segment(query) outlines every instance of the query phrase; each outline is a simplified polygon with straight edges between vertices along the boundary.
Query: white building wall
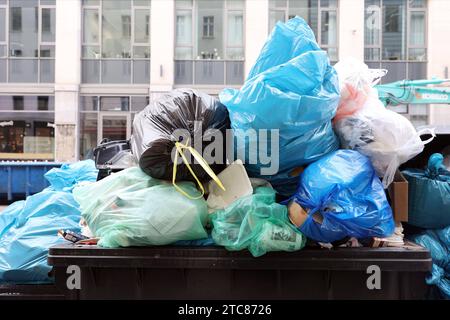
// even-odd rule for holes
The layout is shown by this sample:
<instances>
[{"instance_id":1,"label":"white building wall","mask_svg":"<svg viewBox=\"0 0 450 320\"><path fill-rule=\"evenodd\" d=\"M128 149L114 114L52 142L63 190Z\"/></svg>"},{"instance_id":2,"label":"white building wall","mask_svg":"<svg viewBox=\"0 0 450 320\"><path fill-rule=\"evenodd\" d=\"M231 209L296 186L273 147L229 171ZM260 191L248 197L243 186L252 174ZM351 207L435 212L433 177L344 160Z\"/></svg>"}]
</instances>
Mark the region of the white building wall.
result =
<instances>
[{"instance_id":1,"label":"white building wall","mask_svg":"<svg viewBox=\"0 0 450 320\"><path fill-rule=\"evenodd\" d=\"M80 83L81 71L81 0L65 0L63 1L56 1L56 35L55 88L55 155L56 161L68 162L77 160L78 140L79 89Z\"/></svg>"},{"instance_id":2,"label":"white building wall","mask_svg":"<svg viewBox=\"0 0 450 320\"><path fill-rule=\"evenodd\" d=\"M428 0L428 78L431 79L432 77L443 78L450 78L450 38L449 34L450 30L450 0ZM430 105L430 124L435 125L446 125L450 127L450 105Z\"/></svg>"},{"instance_id":3,"label":"white building wall","mask_svg":"<svg viewBox=\"0 0 450 320\"><path fill-rule=\"evenodd\" d=\"M339 6L338 19L339 23L338 42L339 60L348 57L353 57L364 62L364 12L365 12L363 0L339 0Z\"/></svg>"},{"instance_id":4,"label":"white building wall","mask_svg":"<svg viewBox=\"0 0 450 320\"><path fill-rule=\"evenodd\" d=\"M151 68L150 99L163 92L172 90L174 82L174 57L175 35L175 0L152 0L151 5Z\"/></svg>"},{"instance_id":5,"label":"white building wall","mask_svg":"<svg viewBox=\"0 0 450 320\"><path fill-rule=\"evenodd\" d=\"M245 61L244 78L246 77L257 58L266 40L267 40L269 24L269 0L247 0L245 10L245 40Z\"/></svg>"}]
</instances>

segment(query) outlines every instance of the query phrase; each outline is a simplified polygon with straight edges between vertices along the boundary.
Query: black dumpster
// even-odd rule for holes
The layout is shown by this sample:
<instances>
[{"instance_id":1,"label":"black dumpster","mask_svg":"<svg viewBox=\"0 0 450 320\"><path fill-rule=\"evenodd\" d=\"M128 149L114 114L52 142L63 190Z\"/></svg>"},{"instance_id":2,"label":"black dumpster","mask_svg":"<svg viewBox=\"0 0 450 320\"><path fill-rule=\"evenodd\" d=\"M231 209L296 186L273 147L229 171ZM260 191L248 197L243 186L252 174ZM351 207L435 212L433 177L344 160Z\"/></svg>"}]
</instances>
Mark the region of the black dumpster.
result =
<instances>
[{"instance_id":1,"label":"black dumpster","mask_svg":"<svg viewBox=\"0 0 450 320\"><path fill-rule=\"evenodd\" d=\"M155 247L108 249L91 246L62 245L50 248L48 262L54 269L56 285L67 299L282 299L426 299L428 288L425 282L426 273L431 270L431 260L429 252L424 248L412 245L408 248L343 248L333 249L309 248L293 253L275 252L256 259L247 252L230 252L218 247Z\"/></svg>"},{"instance_id":2,"label":"black dumpster","mask_svg":"<svg viewBox=\"0 0 450 320\"><path fill-rule=\"evenodd\" d=\"M0 285L0 300L62 300L66 298L57 288L54 284L32 284L28 285Z\"/></svg>"}]
</instances>

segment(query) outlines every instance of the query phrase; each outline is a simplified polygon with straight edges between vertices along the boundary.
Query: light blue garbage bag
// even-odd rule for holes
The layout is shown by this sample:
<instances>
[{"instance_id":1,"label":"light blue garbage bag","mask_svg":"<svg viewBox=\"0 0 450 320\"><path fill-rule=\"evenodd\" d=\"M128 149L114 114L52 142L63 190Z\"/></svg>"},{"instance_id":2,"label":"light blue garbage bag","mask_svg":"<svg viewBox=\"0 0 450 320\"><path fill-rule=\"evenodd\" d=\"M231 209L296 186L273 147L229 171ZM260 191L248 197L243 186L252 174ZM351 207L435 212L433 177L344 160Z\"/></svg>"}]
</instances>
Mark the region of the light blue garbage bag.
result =
<instances>
[{"instance_id":1,"label":"light blue garbage bag","mask_svg":"<svg viewBox=\"0 0 450 320\"><path fill-rule=\"evenodd\" d=\"M299 230L310 239L321 242L330 243L348 237L354 237L359 239L375 237L387 237L393 234L395 226L390 205L387 200L383 186L372 165L370 159L356 151L350 150L339 150L326 156L307 167L301 176L298 190L291 200L300 205L308 214L306 221L300 226Z\"/></svg>"},{"instance_id":2,"label":"light blue garbage bag","mask_svg":"<svg viewBox=\"0 0 450 320\"><path fill-rule=\"evenodd\" d=\"M413 236L411 240L426 248L430 251L433 263L431 274L427 278L426 280L429 285L434 285L438 287L443 297L448 300L450 299L450 226L446 227L446 228L438 230L428 230L421 234Z\"/></svg>"},{"instance_id":3,"label":"light blue garbage bag","mask_svg":"<svg viewBox=\"0 0 450 320\"><path fill-rule=\"evenodd\" d=\"M82 182L95 181L98 173L92 160L88 160L72 164L65 164L58 168L54 168L46 173L45 177L51 185L40 193L30 196L25 200L13 203L0 214L0 284L51 283L52 279L48 274L51 269L47 262L47 255L49 247L65 241L56 234L61 229L80 232L79 222L81 217L78 203L74 199L71 192L74 186Z\"/></svg>"},{"instance_id":4,"label":"light blue garbage bag","mask_svg":"<svg viewBox=\"0 0 450 320\"><path fill-rule=\"evenodd\" d=\"M327 154L338 149L339 143L333 131L331 121L335 115L339 100L338 78L334 68L330 65L327 53L319 48L315 40L313 32L302 18L297 17L285 23L277 23L241 90L226 89L220 93L220 101L228 108L235 139L235 157L243 160L250 176L263 178L269 181L280 194L288 196L295 192L298 178L291 174L292 170L315 161ZM264 136L260 136L262 145L259 145L259 130L254 137L248 134L247 129L279 129L279 154L271 146L276 137L268 133L267 143ZM277 172L262 172L261 168L271 167L266 160L259 155L260 151L271 158L278 157L279 167Z\"/></svg>"}]
</instances>

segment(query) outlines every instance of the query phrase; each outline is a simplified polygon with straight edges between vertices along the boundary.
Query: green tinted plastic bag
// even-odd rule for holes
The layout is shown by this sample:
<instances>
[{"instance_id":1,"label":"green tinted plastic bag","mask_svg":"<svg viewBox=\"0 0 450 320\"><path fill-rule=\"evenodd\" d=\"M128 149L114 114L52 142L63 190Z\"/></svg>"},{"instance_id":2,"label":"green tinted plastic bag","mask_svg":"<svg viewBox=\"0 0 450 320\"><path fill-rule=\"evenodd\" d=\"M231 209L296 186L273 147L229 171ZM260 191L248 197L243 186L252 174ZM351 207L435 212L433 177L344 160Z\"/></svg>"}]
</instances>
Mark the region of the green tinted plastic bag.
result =
<instances>
[{"instance_id":1,"label":"green tinted plastic bag","mask_svg":"<svg viewBox=\"0 0 450 320\"><path fill-rule=\"evenodd\" d=\"M259 257L270 251L296 251L301 249L305 246L306 238L289 222L287 207L276 203L275 200L275 192L272 188L264 187L255 188L254 194L239 199L223 210L216 211L212 216L212 222L213 226L212 235L214 242L219 245L225 246L227 250L234 251L242 250L247 248L254 257Z\"/></svg>"},{"instance_id":2,"label":"green tinted plastic bag","mask_svg":"<svg viewBox=\"0 0 450 320\"><path fill-rule=\"evenodd\" d=\"M121 171L95 183L77 188L73 192L76 199L80 205L82 212L82 216L95 236L100 238L99 245L112 248L119 247L156 245L165 245L181 240L195 240L209 237L203 226L207 223L207 207L206 202L203 198L195 200L188 199L177 191L172 184L161 180L155 179L145 174L140 168L135 167ZM199 193L192 182L180 182L179 186L190 194Z\"/></svg>"},{"instance_id":3,"label":"green tinted plastic bag","mask_svg":"<svg viewBox=\"0 0 450 320\"><path fill-rule=\"evenodd\" d=\"M408 223L415 226L427 229L441 229L450 226L450 173L443 164L444 158L442 154L433 154L429 160L426 170L414 169L409 169L402 172L409 184L409 212Z\"/></svg>"}]
</instances>

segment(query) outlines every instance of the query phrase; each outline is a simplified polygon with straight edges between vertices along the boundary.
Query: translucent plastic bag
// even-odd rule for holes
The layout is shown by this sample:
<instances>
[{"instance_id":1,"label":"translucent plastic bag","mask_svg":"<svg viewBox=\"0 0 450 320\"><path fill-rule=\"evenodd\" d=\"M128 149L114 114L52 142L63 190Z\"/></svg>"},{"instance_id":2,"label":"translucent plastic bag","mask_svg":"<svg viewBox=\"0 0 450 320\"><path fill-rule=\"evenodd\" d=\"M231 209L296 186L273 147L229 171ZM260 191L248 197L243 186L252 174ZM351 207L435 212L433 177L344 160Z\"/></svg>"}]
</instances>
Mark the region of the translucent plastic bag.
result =
<instances>
[{"instance_id":1,"label":"translucent plastic bag","mask_svg":"<svg viewBox=\"0 0 450 320\"><path fill-rule=\"evenodd\" d=\"M100 238L99 242L100 246L113 248L118 247L158 245L170 244L180 240L195 240L209 237L204 228L206 224L208 212L206 202L203 198L194 200L190 199L179 193L171 183L155 179L147 175L139 168L130 168L107 177L95 183L74 189L74 196L79 203L82 211L82 216L95 236ZM192 182L182 182L178 185L191 194L199 193Z\"/></svg>"},{"instance_id":2,"label":"translucent plastic bag","mask_svg":"<svg viewBox=\"0 0 450 320\"><path fill-rule=\"evenodd\" d=\"M76 163L64 165L60 168L55 168L49 171L45 176L51 185L40 193L30 196L24 201L17 201L0 213L0 284L9 283L19 284L34 283L49 283L53 281L49 274L51 268L47 263L47 255L49 247L65 242L57 234L60 229L80 232L79 222L81 215L78 204L73 197L71 190L76 184L95 181L98 173L92 160L88 160Z\"/></svg>"},{"instance_id":3,"label":"translucent plastic bag","mask_svg":"<svg viewBox=\"0 0 450 320\"><path fill-rule=\"evenodd\" d=\"M429 129L425 129L417 132L409 120L397 113L386 109L378 97L376 89L373 89L363 108L351 116L343 118L335 123L335 130L339 137L343 148L348 148L356 150L369 157L379 177L383 177L383 185L385 189L392 183L396 171L400 165L406 162L422 152L426 144L432 141L435 135L433 130ZM433 137L425 141L421 141L421 135L431 134Z\"/></svg>"},{"instance_id":4,"label":"translucent plastic bag","mask_svg":"<svg viewBox=\"0 0 450 320\"><path fill-rule=\"evenodd\" d=\"M374 170L368 158L356 151L350 150L339 150L328 155L308 166L301 175L299 187L297 192L291 201L301 206L307 215L303 224L299 226L299 230L307 237L320 242L330 243L348 237L353 237L358 239L376 237L390 237L394 231L395 225L392 215L392 211L381 183Z\"/></svg>"},{"instance_id":5,"label":"translucent plastic bag","mask_svg":"<svg viewBox=\"0 0 450 320\"><path fill-rule=\"evenodd\" d=\"M212 236L216 244L226 247L227 250L236 251L247 249L251 252L254 257L259 257L270 251L297 251L304 247L306 240L304 236L289 222L286 206L275 203L275 192L272 188L266 187L257 187L254 194L239 199L223 210L219 210L212 214L211 220L213 225Z\"/></svg>"},{"instance_id":6,"label":"translucent plastic bag","mask_svg":"<svg viewBox=\"0 0 450 320\"><path fill-rule=\"evenodd\" d=\"M378 79L386 74L386 70L370 70L366 64L354 58L349 58L339 61L334 67L338 75L340 91L340 99L339 104L334 121L335 122L352 115L363 107L371 93L371 89Z\"/></svg>"},{"instance_id":7,"label":"translucent plastic bag","mask_svg":"<svg viewBox=\"0 0 450 320\"><path fill-rule=\"evenodd\" d=\"M290 173L295 169L316 160L339 147L338 140L333 131L331 121L335 114L339 99L339 93L337 75L330 63L327 54L318 47L312 31L303 19L297 17L285 23L277 23L241 90L225 89L219 96L221 101L229 109L231 125L234 130L236 141L245 141L236 145L236 155L243 155L247 171L251 177L260 177L269 181L280 194L292 195L296 190L297 177ZM272 136L259 140L257 135L245 137L248 129L275 129L279 130L279 153L270 156L279 158L279 171L271 175L262 174L261 169L271 166L262 162L258 155L262 145L266 145L269 151L272 144ZM256 155L256 163L249 161Z\"/></svg>"}]
</instances>

